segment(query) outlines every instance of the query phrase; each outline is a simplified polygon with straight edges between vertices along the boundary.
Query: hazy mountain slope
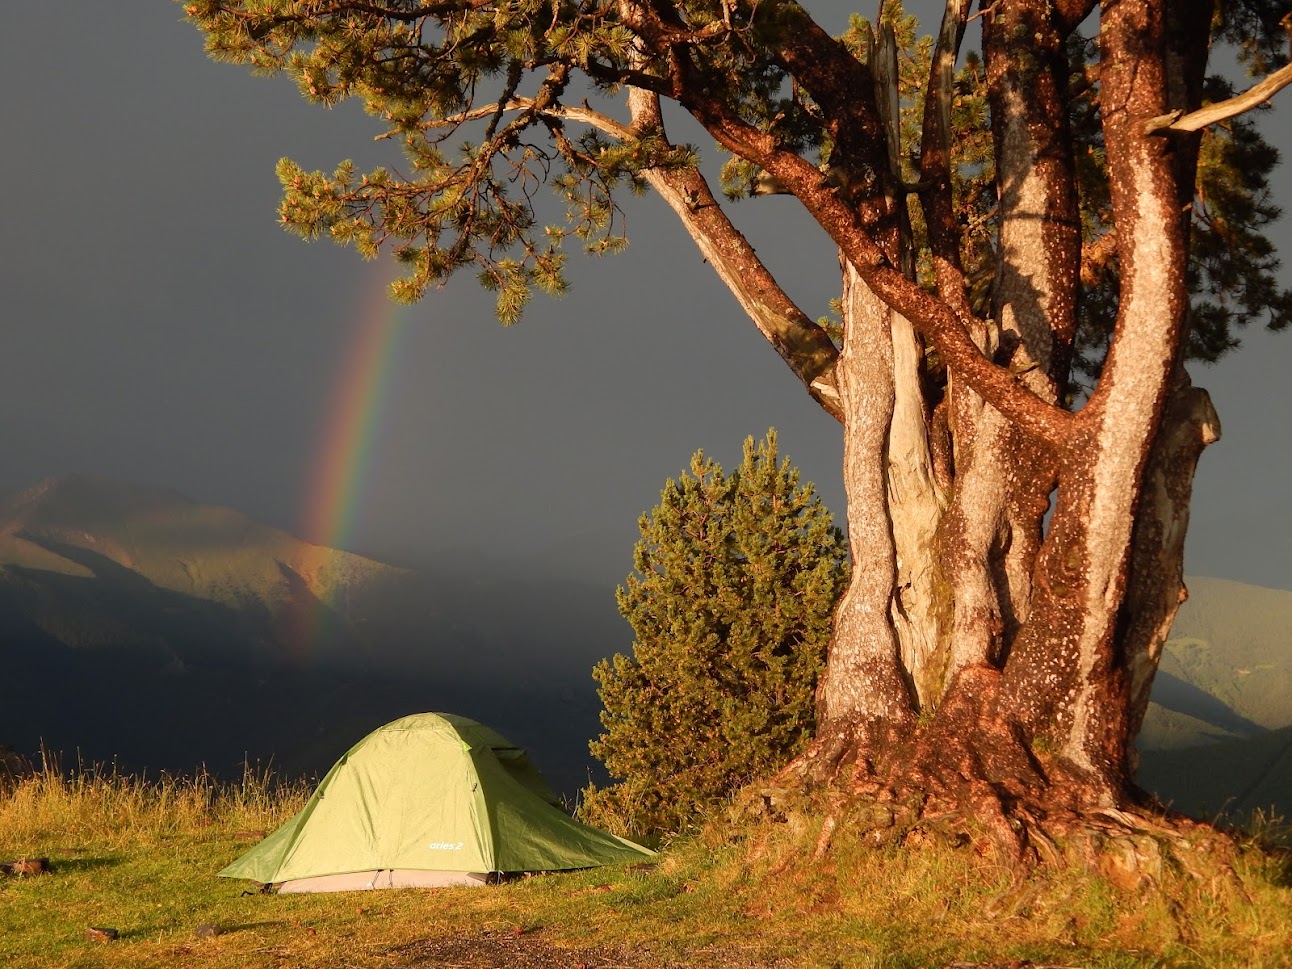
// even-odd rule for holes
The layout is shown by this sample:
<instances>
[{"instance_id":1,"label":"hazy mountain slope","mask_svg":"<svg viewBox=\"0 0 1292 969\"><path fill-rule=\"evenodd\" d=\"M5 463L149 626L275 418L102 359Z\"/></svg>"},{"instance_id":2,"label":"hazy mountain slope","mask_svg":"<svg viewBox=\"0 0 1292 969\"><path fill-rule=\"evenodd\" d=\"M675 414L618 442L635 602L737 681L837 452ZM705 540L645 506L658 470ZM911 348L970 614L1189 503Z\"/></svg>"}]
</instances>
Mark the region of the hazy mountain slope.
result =
<instances>
[{"instance_id":1,"label":"hazy mountain slope","mask_svg":"<svg viewBox=\"0 0 1292 969\"><path fill-rule=\"evenodd\" d=\"M1137 747L1144 757L1155 756L1158 752L1185 749L1233 740L1242 740L1251 735L1247 732L1235 733L1201 718L1153 703L1149 708L1145 722L1145 728L1137 739Z\"/></svg>"},{"instance_id":2,"label":"hazy mountain slope","mask_svg":"<svg viewBox=\"0 0 1292 969\"><path fill-rule=\"evenodd\" d=\"M1149 713L1139 740L1141 750L1183 748L1227 737L1247 736L1292 724L1292 592L1209 578L1189 578L1190 599L1182 606L1165 648Z\"/></svg>"},{"instance_id":3,"label":"hazy mountain slope","mask_svg":"<svg viewBox=\"0 0 1292 969\"><path fill-rule=\"evenodd\" d=\"M174 491L83 475L68 475L51 479L0 503L0 562L39 568L51 568L51 555L68 559L67 550L84 549L140 574L159 587L238 606L252 599L270 604L292 597L281 567L285 566L301 578L310 594L329 604L366 584L385 580L401 570L352 554L305 543L282 530L266 526L231 508L198 504Z\"/></svg>"},{"instance_id":4,"label":"hazy mountain slope","mask_svg":"<svg viewBox=\"0 0 1292 969\"><path fill-rule=\"evenodd\" d=\"M1243 717L1270 730L1292 724L1292 592L1270 589L1219 580L1192 580L1191 599L1172 631L1171 641L1163 659L1162 670L1198 686Z\"/></svg>"},{"instance_id":5,"label":"hazy mountain slope","mask_svg":"<svg viewBox=\"0 0 1292 969\"><path fill-rule=\"evenodd\" d=\"M1153 698L1138 744L1142 756L1138 782L1178 809L1203 818L1221 813L1241 821L1257 808L1292 816L1292 623L1292 592L1209 578L1189 578L1190 599L1182 607L1166 647L1154 687Z\"/></svg>"},{"instance_id":6,"label":"hazy mountain slope","mask_svg":"<svg viewBox=\"0 0 1292 969\"><path fill-rule=\"evenodd\" d=\"M1195 816L1210 819L1221 815L1243 822L1256 810L1286 818L1292 814L1292 727L1285 727L1249 738L1233 739L1206 745L1170 751L1156 751L1144 757L1139 776L1140 783L1168 804Z\"/></svg>"},{"instance_id":7,"label":"hazy mountain slope","mask_svg":"<svg viewBox=\"0 0 1292 969\"><path fill-rule=\"evenodd\" d=\"M1151 705L1146 716L1144 729L1138 739L1139 749L1174 749L1218 741L1251 736L1267 728L1249 719L1201 686L1171 671L1173 651L1179 644L1171 640L1164 651L1164 668L1159 668L1154 681Z\"/></svg>"},{"instance_id":8,"label":"hazy mountain slope","mask_svg":"<svg viewBox=\"0 0 1292 969\"><path fill-rule=\"evenodd\" d=\"M396 568L349 553L310 545L228 508L201 505L171 491L73 474L0 500L0 677L8 688L0 712L0 738L29 753L43 743L96 761L113 757L128 768L191 770L199 761L226 772L247 756L302 770L323 770L368 729L406 713L441 709L483 719L532 749L558 787L571 793L586 780L591 761L586 744L598 729L598 705L590 670L599 657L628 645L629 633L615 610L612 590L543 576L532 569L518 576L477 564L427 572Z\"/></svg>"}]
</instances>

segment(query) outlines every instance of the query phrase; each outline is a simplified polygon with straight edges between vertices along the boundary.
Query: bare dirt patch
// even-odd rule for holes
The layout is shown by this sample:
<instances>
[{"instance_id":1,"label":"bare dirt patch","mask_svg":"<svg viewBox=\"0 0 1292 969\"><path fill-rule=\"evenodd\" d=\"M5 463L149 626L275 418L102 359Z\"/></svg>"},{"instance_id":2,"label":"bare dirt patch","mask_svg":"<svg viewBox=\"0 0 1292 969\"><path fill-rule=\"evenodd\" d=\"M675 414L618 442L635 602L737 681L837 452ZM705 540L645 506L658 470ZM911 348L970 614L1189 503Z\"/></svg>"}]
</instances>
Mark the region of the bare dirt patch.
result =
<instances>
[{"instance_id":1,"label":"bare dirt patch","mask_svg":"<svg viewBox=\"0 0 1292 969\"><path fill-rule=\"evenodd\" d=\"M401 948L398 953L400 969L498 969L502 967L521 969L788 969L791 963L778 959L766 959L740 951L701 953L690 955L683 960L644 948L635 950L612 946L570 947L555 944L532 933L488 933L480 936L463 936L426 939Z\"/></svg>"}]
</instances>

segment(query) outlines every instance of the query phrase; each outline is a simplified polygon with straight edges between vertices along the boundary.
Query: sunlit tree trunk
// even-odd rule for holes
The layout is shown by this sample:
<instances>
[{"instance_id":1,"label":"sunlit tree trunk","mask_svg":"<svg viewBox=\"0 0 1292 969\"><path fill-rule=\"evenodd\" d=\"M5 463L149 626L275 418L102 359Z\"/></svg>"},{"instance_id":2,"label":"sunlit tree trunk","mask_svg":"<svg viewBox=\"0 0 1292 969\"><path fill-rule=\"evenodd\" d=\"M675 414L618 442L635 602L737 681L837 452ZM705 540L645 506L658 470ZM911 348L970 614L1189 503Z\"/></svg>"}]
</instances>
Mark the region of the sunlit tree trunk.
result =
<instances>
[{"instance_id":1,"label":"sunlit tree trunk","mask_svg":"<svg viewBox=\"0 0 1292 969\"><path fill-rule=\"evenodd\" d=\"M1060 459L1059 502L1037 566L1040 590L1006 671L1002 701L1033 737L1044 737L1063 767L1085 782L1084 800L1111 805L1124 797L1129 781L1127 746L1131 717L1131 675L1120 639L1133 533L1146 471L1183 344L1187 318L1186 239L1176 210L1180 193L1170 144L1144 132L1142 119L1167 108L1167 82L1160 58L1136 57L1146 48L1165 49L1166 24L1162 9L1147 4L1109 3L1104 10L1101 36L1106 67L1101 78L1112 195L1121 246L1122 291L1113 343L1099 386L1078 416L1078 432Z\"/></svg>"},{"instance_id":2,"label":"sunlit tree trunk","mask_svg":"<svg viewBox=\"0 0 1292 969\"><path fill-rule=\"evenodd\" d=\"M892 311L845 265L842 307L845 324L844 345L835 371L845 416L843 476L847 502L847 525L853 560L852 578L838 606L827 667L818 689L818 734L830 755L826 761L837 761L847 743L865 745L890 732L908 727L914 718L908 667L903 666L892 615L898 569L886 473L888 449L896 399L893 372Z\"/></svg>"},{"instance_id":3,"label":"sunlit tree trunk","mask_svg":"<svg viewBox=\"0 0 1292 969\"><path fill-rule=\"evenodd\" d=\"M1072 812L1133 806L1133 746L1166 632L1181 599L1183 538L1193 470L1203 447L1219 433L1205 393L1189 387L1179 362L1187 321L1186 223L1176 215L1193 177L1170 142L1146 134L1136 120L1167 110L1171 84L1162 69L1109 70L1103 82L1113 189L1124 279L1113 347L1097 389L1060 440L1039 441L951 370L947 404L951 454L944 488L932 459L935 411L920 387L920 338L857 270L844 264L844 345L835 370L844 422L847 517L854 561L853 580L838 610L829 666L819 692L821 743L808 754L818 778L843 765L863 765L846 776L866 790L919 788L927 808L967 810L1005 841L1023 839L1004 815L1019 801ZM1046 3L1003 3L986 36L1000 186L999 264L992 317L973 334L982 352L1010 369L1039 398L1057 405L1065 394L1074 332L1081 247L1070 139L1061 107L1066 73L1062 36L1048 18ZM1106 63L1133 63L1144 45L1166 45L1164 16L1147 4L1114 4L1104 13ZM1003 55L1020 29L1035 40L1037 56L1028 71Z\"/></svg>"}]
</instances>

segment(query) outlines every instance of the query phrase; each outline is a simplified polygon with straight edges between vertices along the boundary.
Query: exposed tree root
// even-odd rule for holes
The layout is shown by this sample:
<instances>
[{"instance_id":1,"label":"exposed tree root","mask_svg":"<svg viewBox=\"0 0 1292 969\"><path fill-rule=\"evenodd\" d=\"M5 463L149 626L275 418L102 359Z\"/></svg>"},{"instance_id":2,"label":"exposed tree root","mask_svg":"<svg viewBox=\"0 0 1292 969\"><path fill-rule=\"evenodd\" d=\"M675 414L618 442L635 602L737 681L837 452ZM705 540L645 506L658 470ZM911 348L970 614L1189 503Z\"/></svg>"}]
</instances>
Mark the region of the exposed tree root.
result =
<instances>
[{"instance_id":1,"label":"exposed tree root","mask_svg":"<svg viewBox=\"0 0 1292 969\"><path fill-rule=\"evenodd\" d=\"M1120 810L1049 810L1033 804L979 799L954 810L930 811L923 793L892 789L866 794L762 788L747 792L741 804L746 819L786 823L791 840L803 846L777 863L778 873L803 862L820 863L842 838L876 849L898 847L915 851L941 846L967 850L994 868L1011 872L1010 887L987 914L1003 917L1028 907L1033 875L1041 871L1083 870L1099 874L1118 889L1131 893L1156 889L1185 879L1214 894L1222 887L1243 894L1242 881L1235 868L1243 841L1235 833L1149 807ZM751 862L766 855L769 841L765 835L751 846Z\"/></svg>"},{"instance_id":2,"label":"exposed tree root","mask_svg":"<svg viewBox=\"0 0 1292 969\"><path fill-rule=\"evenodd\" d=\"M846 731L824 731L816 743L767 785L748 790L740 805L744 814L806 825L805 817L819 818L811 856L818 860L826 855L839 832L846 830L870 846L917 845L931 841L973 849L1022 874L1038 866L1056 869L1078 867L1100 872L1117 886L1130 890L1162 882L1168 875L1185 874L1199 880L1234 877L1235 834L1166 810L1128 782L1081 775L1052 758L1032 752L1015 725L985 712L994 694L995 676L970 672L982 681L952 694L956 697L930 722L918 725L904 738L889 736L872 724Z\"/></svg>"}]
</instances>

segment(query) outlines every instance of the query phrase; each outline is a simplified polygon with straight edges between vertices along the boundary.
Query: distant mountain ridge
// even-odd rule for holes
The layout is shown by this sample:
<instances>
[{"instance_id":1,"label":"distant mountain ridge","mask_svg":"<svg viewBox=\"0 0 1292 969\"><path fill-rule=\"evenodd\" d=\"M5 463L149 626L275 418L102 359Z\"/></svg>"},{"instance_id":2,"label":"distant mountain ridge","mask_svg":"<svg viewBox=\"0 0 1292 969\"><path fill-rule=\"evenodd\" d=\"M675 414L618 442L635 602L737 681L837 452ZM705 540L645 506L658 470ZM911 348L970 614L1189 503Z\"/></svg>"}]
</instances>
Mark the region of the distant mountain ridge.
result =
<instances>
[{"instance_id":1,"label":"distant mountain ridge","mask_svg":"<svg viewBox=\"0 0 1292 969\"><path fill-rule=\"evenodd\" d=\"M42 741L98 759L120 755L128 765L177 770L251 754L299 769L321 769L368 729L404 713L440 709L472 715L523 736L539 724L543 735L530 743L574 786L587 777L587 741L597 730L595 690L589 673L597 658L627 646L609 590L567 582L481 574L419 572L305 542L230 508L199 504L172 490L83 475L65 475L0 499L0 673L12 698L0 706L0 739L29 752Z\"/></svg>"},{"instance_id":2,"label":"distant mountain ridge","mask_svg":"<svg viewBox=\"0 0 1292 969\"><path fill-rule=\"evenodd\" d=\"M1164 650L1154 690L1154 702L1140 738L1141 749L1173 749L1238 738L1292 725L1292 591L1266 588L1221 579L1198 577L1188 579L1189 600L1182 606Z\"/></svg>"},{"instance_id":3,"label":"distant mountain ridge","mask_svg":"<svg viewBox=\"0 0 1292 969\"><path fill-rule=\"evenodd\" d=\"M67 475L47 481L0 502L0 562L11 575L24 574L34 582L42 572L71 578L127 581L131 573L159 589L224 606L246 615L257 613L265 626L255 637L262 646L297 654L319 647L338 660L353 660L363 644L347 622L369 589L397 581L407 572L349 553L309 544L230 508L197 504L177 492L83 475ZM305 636L317 636L318 643L302 643Z\"/></svg>"}]
</instances>

